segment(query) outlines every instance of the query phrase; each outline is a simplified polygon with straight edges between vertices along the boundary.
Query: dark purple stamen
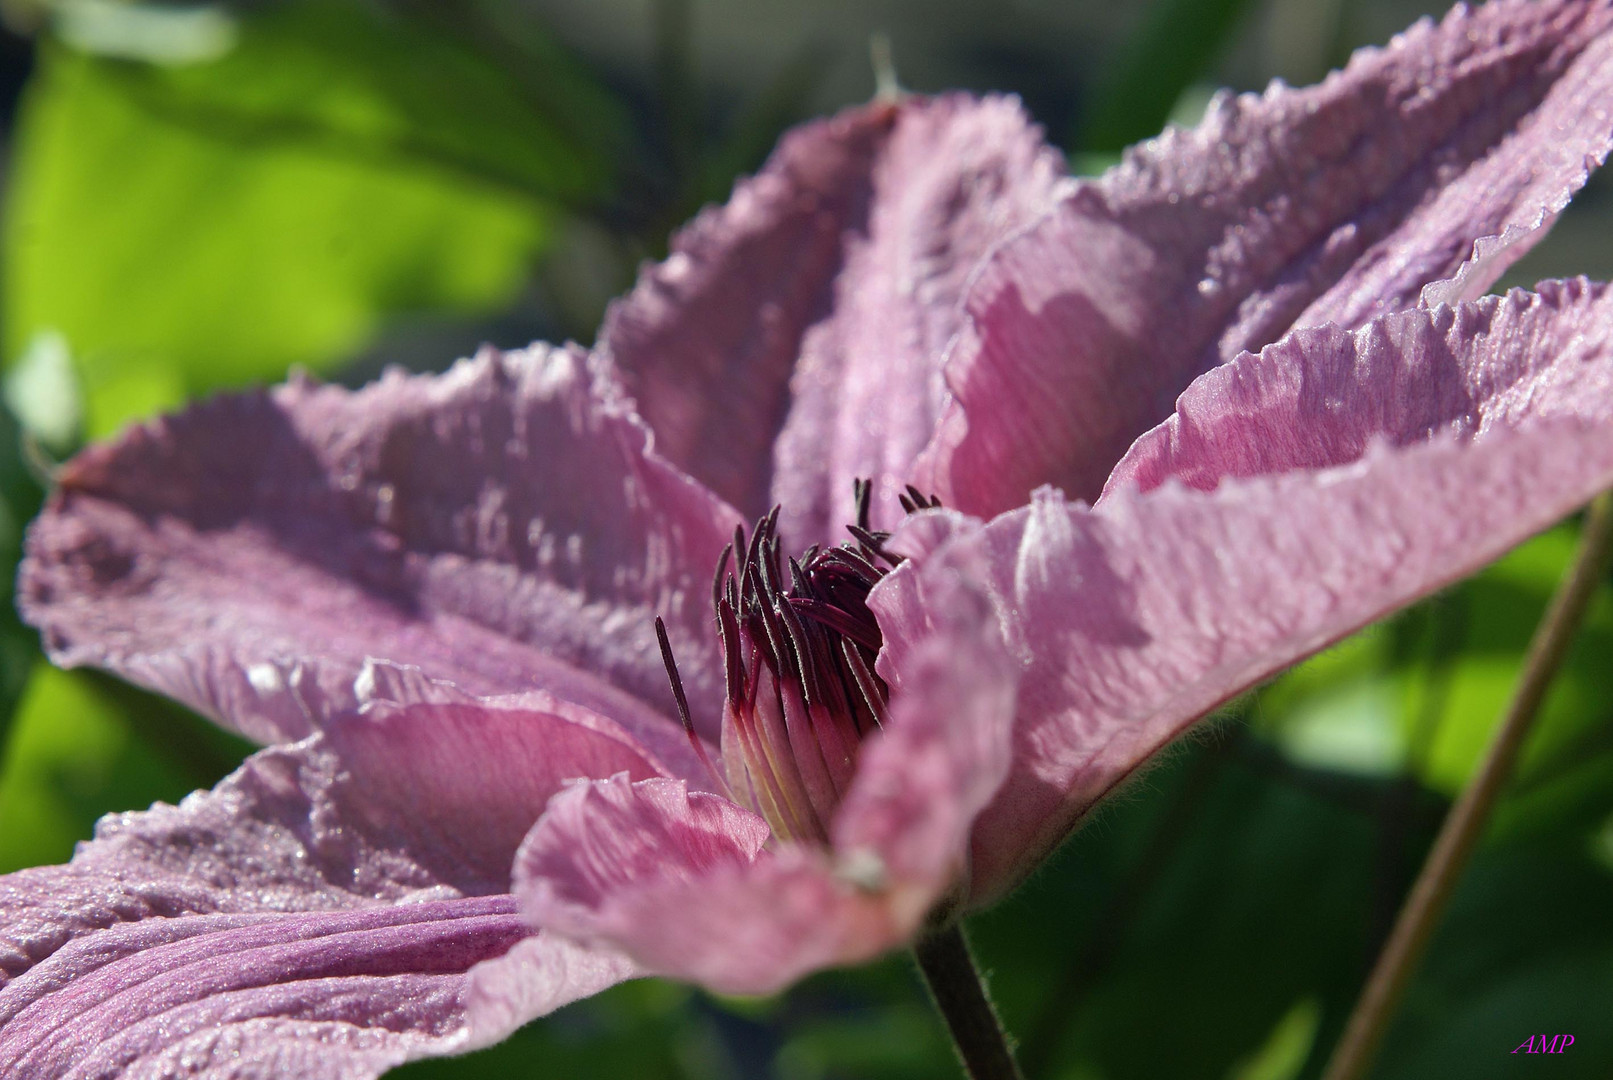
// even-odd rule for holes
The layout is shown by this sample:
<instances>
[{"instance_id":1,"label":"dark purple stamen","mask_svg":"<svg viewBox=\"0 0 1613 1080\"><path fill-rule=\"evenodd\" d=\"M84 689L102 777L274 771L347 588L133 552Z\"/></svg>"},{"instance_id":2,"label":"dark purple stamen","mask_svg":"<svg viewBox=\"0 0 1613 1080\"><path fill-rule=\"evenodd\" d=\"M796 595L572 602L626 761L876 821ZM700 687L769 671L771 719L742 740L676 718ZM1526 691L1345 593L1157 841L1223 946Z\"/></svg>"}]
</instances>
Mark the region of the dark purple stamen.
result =
<instances>
[{"instance_id":1,"label":"dark purple stamen","mask_svg":"<svg viewBox=\"0 0 1613 1080\"><path fill-rule=\"evenodd\" d=\"M873 669L883 638L866 598L874 586L902 560L884 547L890 534L870 528L872 483L861 479L853 484L857 524L846 527L853 541L831 548L811 547L798 558L783 557L777 531L779 506L758 520L748 539L741 528L721 554L711 589L716 629L723 658L726 698L723 721L723 773L713 768L695 729L662 619L656 619L656 631L682 723L699 755L730 794L758 809L781 839L826 838L826 825L853 776L858 743L886 721L890 689ZM909 514L941 505L910 487L897 499Z\"/></svg>"}]
</instances>

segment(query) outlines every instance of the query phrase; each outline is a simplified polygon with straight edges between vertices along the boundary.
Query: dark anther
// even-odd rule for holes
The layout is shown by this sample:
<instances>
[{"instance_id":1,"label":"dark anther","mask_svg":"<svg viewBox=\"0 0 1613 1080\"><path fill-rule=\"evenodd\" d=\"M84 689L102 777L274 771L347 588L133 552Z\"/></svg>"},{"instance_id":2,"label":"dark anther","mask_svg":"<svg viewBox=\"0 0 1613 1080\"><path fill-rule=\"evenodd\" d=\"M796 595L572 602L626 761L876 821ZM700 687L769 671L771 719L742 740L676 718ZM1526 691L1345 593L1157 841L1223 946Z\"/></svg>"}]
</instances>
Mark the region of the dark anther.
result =
<instances>
[{"instance_id":1,"label":"dark anther","mask_svg":"<svg viewBox=\"0 0 1613 1080\"><path fill-rule=\"evenodd\" d=\"M694 736L694 728L684 688L676 664L664 622L658 615L654 621L657 636L663 660L675 698L680 720L685 730L690 736Z\"/></svg>"},{"instance_id":2,"label":"dark anther","mask_svg":"<svg viewBox=\"0 0 1613 1080\"><path fill-rule=\"evenodd\" d=\"M733 555L735 548L731 542L722 551L712 584L712 606L714 612L719 608L722 600L725 575L729 561Z\"/></svg>"},{"instance_id":3,"label":"dark anther","mask_svg":"<svg viewBox=\"0 0 1613 1080\"><path fill-rule=\"evenodd\" d=\"M878 568L872 561L875 556L883 558L878 549L880 542L879 534L872 533L855 526L847 526L848 531L857 539L866 552L845 547L834 549L824 555L834 568L845 567L864 580L870 587L884 576L885 571Z\"/></svg>"},{"instance_id":4,"label":"dark anther","mask_svg":"<svg viewBox=\"0 0 1613 1080\"><path fill-rule=\"evenodd\" d=\"M848 641L842 640L841 644L843 656L851 670L866 707L878 726L883 726L885 715L885 695L882 689L883 684L869 668L860 653Z\"/></svg>"},{"instance_id":5,"label":"dark anther","mask_svg":"<svg viewBox=\"0 0 1613 1080\"><path fill-rule=\"evenodd\" d=\"M926 498L919 490L910 484L905 489L907 498L903 501L904 508L910 513L920 510L938 508L942 506L941 500L932 494Z\"/></svg>"},{"instance_id":6,"label":"dark anther","mask_svg":"<svg viewBox=\"0 0 1613 1080\"><path fill-rule=\"evenodd\" d=\"M759 517L748 536L741 526L721 553L712 584L712 602L727 694L722 721L725 772L715 770L697 733L663 620L655 619L657 637L681 723L697 753L723 789L764 814L778 838L826 837L825 826L853 777L858 743L886 721L889 688L873 669L884 640L868 601L870 591L903 559L887 550L890 533L871 528L872 481L854 481L856 523L847 526L850 541L828 548L813 546L795 558L784 555L778 533L780 506ZM941 505L910 486L897 499L908 514Z\"/></svg>"},{"instance_id":7,"label":"dark anther","mask_svg":"<svg viewBox=\"0 0 1613 1080\"><path fill-rule=\"evenodd\" d=\"M844 636L877 651L882 642L877 626L871 629L865 626L857 619L835 606L812 599L791 597L788 602L791 609Z\"/></svg>"},{"instance_id":8,"label":"dark anther","mask_svg":"<svg viewBox=\"0 0 1613 1080\"><path fill-rule=\"evenodd\" d=\"M733 605L730 598L725 597L724 601L718 605L717 613L720 642L725 660L725 679L727 696L730 701L738 701L744 696L744 676L739 645L739 628ZM729 578L729 591L732 592L732 579Z\"/></svg>"},{"instance_id":9,"label":"dark anther","mask_svg":"<svg viewBox=\"0 0 1613 1080\"><path fill-rule=\"evenodd\" d=\"M860 546L871 556L876 556L893 566L897 565L902 561L902 557L890 554L883 547L883 541L889 538L889 534L873 532L859 526L847 526L848 532L858 541Z\"/></svg>"}]
</instances>

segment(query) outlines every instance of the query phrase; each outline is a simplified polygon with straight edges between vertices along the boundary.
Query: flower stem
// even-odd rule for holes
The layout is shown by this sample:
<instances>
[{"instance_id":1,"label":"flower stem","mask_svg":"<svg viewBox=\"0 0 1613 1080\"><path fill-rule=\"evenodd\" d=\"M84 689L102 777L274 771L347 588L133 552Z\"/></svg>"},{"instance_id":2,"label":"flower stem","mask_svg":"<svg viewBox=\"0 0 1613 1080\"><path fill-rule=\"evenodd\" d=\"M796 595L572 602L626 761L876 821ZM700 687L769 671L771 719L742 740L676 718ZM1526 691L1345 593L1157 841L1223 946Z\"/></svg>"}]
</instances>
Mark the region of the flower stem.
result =
<instances>
[{"instance_id":1,"label":"flower stem","mask_svg":"<svg viewBox=\"0 0 1613 1080\"><path fill-rule=\"evenodd\" d=\"M1397 1006L1428 945L1457 882L1479 838L1488 815L1604 575L1613 547L1613 492L1597 497L1587 514L1575 560L1534 634L1510 708L1477 774L1449 812L1389 936L1323 1076L1323 1080L1362 1080L1371 1066Z\"/></svg>"},{"instance_id":2,"label":"flower stem","mask_svg":"<svg viewBox=\"0 0 1613 1080\"><path fill-rule=\"evenodd\" d=\"M954 923L949 927L922 935L913 945L914 955L934 1000L947 1025L962 1063L972 1080L1021 1080L1021 1074L1013 1056L1008 1037L987 994L984 981L974 961L960 924Z\"/></svg>"}]
</instances>

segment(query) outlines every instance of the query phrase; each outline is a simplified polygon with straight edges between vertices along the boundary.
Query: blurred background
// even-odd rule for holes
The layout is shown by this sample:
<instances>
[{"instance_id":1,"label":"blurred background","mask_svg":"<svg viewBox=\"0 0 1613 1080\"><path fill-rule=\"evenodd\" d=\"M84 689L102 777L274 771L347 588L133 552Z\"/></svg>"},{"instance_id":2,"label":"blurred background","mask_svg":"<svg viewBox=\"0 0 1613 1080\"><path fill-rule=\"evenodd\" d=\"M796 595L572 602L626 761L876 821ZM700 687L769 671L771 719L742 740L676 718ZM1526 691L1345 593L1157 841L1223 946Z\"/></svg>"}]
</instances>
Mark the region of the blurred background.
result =
<instances>
[{"instance_id":1,"label":"blurred background","mask_svg":"<svg viewBox=\"0 0 1613 1080\"><path fill-rule=\"evenodd\" d=\"M50 669L9 596L20 540L52 463L128 422L222 388L279 380L292 365L357 385L389 363L439 370L485 341L516 347L536 338L589 340L605 304L690 214L758 165L785 126L872 95L871 35L885 36L904 87L1016 92L1078 171L1096 171L1170 119L1193 122L1216 86L1258 90L1273 76L1302 84L1441 6L1413 0L821 0L280 0L183 6L87 0L0 0L0 776L0 872L66 859L100 814L174 800L227 774L251 747L172 705L103 676ZM972 920L978 949L1032 1080L1285 1080L1316 1076L1447 804L1469 775L1499 717L1527 639L1576 541L1570 521L1476 577L1322 655L1239 702L1110 807L1010 901ZM1613 1075L1613 602L1604 590L1387 1045L1379 1078L1518 1076L1536 1060L1508 1053L1530 1034L1573 1032L1575 1046L1548 1066L1560 1078ZM400 1069L403 1078L578 1076L807 1080L958 1075L908 963L899 956L864 970L821 974L780 998L734 1001L651 980L564 1009L481 1055ZM1576 273L1613 278L1613 183L1596 180L1505 285Z\"/></svg>"}]
</instances>

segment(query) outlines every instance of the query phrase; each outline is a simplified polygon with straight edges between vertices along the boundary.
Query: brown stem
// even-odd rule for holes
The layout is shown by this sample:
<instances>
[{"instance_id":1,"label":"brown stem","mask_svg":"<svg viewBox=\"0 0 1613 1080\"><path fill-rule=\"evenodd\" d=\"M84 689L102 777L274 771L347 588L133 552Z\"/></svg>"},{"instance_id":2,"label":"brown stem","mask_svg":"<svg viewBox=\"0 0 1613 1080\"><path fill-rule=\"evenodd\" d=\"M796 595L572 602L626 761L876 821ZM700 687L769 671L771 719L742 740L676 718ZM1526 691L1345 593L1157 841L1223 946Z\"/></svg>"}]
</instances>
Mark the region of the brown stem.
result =
<instances>
[{"instance_id":1,"label":"brown stem","mask_svg":"<svg viewBox=\"0 0 1613 1080\"><path fill-rule=\"evenodd\" d=\"M960 1058L971 1080L1022 1080L1006 1034L987 994L984 983L959 924L955 923L949 927L926 934L913 943L913 951L920 970L951 1035Z\"/></svg>"},{"instance_id":2,"label":"brown stem","mask_svg":"<svg viewBox=\"0 0 1613 1080\"><path fill-rule=\"evenodd\" d=\"M1533 636L1511 705L1481 767L1449 813L1354 1009L1322 1080L1361 1080L1367 1075L1398 1004L1430 940L1553 679L1560 668L1613 552L1613 495L1602 494L1590 505L1575 560Z\"/></svg>"}]
</instances>

